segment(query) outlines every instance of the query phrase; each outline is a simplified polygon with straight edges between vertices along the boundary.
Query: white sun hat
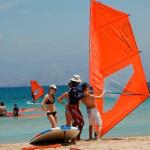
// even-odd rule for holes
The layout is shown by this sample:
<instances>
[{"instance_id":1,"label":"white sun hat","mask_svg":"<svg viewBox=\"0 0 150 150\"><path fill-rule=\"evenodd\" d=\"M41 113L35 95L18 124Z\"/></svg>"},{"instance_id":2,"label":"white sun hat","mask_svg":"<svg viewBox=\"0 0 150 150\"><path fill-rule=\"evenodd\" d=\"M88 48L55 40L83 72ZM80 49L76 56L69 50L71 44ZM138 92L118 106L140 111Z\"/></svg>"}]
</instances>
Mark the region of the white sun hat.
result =
<instances>
[{"instance_id":1,"label":"white sun hat","mask_svg":"<svg viewBox=\"0 0 150 150\"><path fill-rule=\"evenodd\" d=\"M74 74L72 78L69 80L71 81L79 83L82 81L80 77L80 75Z\"/></svg>"},{"instance_id":2,"label":"white sun hat","mask_svg":"<svg viewBox=\"0 0 150 150\"><path fill-rule=\"evenodd\" d=\"M54 84L52 84L48 87L52 88L57 89L57 86Z\"/></svg>"}]
</instances>

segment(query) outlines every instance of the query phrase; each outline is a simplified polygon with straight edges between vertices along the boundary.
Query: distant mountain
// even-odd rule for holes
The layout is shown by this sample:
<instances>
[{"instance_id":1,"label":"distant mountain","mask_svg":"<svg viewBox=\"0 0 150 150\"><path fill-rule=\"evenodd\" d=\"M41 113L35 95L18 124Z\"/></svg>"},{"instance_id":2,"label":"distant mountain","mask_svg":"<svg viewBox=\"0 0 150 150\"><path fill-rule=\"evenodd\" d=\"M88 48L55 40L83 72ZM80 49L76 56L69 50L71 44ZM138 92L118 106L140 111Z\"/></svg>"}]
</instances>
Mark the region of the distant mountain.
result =
<instances>
[{"instance_id":1,"label":"distant mountain","mask_svg":"<svg viewBox=\"0 0 150 150\"><path fill-rule=\"evenodd\" d=\"M49 61L45 61L44 63L36 62L31 63L29 62L25 63L5 62L0 61L0 87L29 86L29 81L32 80L37 80L42 85L48 85L52 83L54 83L58 85L63 85L63 84L67 85L70 79L73 74L80 74L81 77L83 81L88 81L88 63L85 62L87 61L79 62L74 62L76 61L71 62L71 58L70 57L66 59L64 58L56 58L55 61L52 59Z\"/></svg>"}]
</instances>

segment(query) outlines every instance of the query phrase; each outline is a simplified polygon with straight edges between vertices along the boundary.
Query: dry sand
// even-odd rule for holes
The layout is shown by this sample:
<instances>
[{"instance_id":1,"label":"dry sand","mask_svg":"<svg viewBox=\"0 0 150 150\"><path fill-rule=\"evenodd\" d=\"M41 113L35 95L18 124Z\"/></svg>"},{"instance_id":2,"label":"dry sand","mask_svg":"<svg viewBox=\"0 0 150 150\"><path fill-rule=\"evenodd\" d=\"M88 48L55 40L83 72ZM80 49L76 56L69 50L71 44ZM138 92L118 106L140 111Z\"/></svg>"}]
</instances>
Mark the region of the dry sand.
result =
<instances>
[{"instance_id":1,"label":"dry sand","mask_svg":"<svg viewBox=\"0 0 150 150\"><path fill-rule=\"evenodd\" d=\"M54 150L150 150L150 136L146 136L144 137L133 137L115 138L109 138L96 141L83 141L83 140L78 142L75 145L63 146L61 148L57 148ZM16 144L0 144L0 150L20 150L25 147L30 147L32 146L27 143L20 143ZM46 148L46 150L51 149L51 150L55 148Z\"/></svg>"}]
</instances>

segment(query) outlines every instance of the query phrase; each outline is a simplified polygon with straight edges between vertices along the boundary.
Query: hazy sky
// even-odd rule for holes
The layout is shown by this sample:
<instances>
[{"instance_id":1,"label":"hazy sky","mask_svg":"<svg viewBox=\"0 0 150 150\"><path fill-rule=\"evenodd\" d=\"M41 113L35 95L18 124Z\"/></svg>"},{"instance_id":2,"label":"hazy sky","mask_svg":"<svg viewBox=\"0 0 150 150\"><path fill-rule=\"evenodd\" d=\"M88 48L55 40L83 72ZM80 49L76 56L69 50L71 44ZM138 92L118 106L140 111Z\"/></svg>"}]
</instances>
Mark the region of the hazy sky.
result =
<instances>
[{"instance_id":1,"label":"hazy sky","mask_svg":"<svg viewBox=\"0 0 150 150\"><path fill-rule=\"evenodd\" d=\"M89 45L88 41L89 29L89 10L90 0L0 0L0 86L11 86L28 85L30 79L36 79L42 84L48 85L49 83L66 84L70 78L75 73L80 74L83 80L88 80L88 55ZM150 52L149 48L150 26L150 16L149 18L150 10L149 8L150 4L150 0L101 0L105 3L123 11L131 15L131 20L139 49L143 51L141 55L147 77L149 80L150 69L149 60Z\"/></svg>"}]
</instances>

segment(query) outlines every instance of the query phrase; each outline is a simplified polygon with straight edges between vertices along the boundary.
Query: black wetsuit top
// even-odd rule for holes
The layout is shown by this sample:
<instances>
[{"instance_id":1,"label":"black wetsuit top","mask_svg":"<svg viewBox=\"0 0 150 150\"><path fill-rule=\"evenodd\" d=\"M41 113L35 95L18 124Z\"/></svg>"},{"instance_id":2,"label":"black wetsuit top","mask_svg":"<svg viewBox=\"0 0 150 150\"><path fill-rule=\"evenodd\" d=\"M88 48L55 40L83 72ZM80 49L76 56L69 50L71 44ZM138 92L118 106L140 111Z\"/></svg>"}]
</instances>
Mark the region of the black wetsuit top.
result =
<instances>
[{"instance_id":1,"label":"black wetsuit top","mask_svg":"<svg viewBox=\"0 0 150 150\"><path fill-rule=\"evenodd\" d=\"M69 96L69 102L70 100L69 104L74 105L78 105L79 104L79 100L83 98L84 97L84 93L81 91L76 87L71 87L73 88L70 88L69 92L68 90Z\"/></svg>"},{"instance_id":2,"label":"black wetsuit top","mask_svg":"<svg viewBox=\"0 0 150 150\"><path fill-rule=\"evenodd\" d=\"M19 108L18 107L14 107L13 112L13 116L16 117L19 115Z\"/></svg>"}]
</instances>

